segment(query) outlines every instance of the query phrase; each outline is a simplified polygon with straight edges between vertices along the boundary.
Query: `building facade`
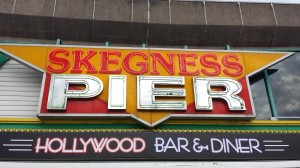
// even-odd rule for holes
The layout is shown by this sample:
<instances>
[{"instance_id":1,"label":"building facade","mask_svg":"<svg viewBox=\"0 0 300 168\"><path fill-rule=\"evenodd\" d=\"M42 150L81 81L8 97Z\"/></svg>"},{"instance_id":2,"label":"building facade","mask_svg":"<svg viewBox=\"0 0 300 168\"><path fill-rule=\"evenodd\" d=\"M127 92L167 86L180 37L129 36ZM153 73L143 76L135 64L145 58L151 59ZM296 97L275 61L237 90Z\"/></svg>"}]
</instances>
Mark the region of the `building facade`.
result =
<instances>
[{"instance_id":1,"label":"building facade","mask_svg":"<svg viewBox=\"0 0 300 168\"><path fill-rule=\"evenodd\" d=\"M28 166L39 166L49 164L55 165L58 161L62 161L60 166L120 166L118 162L125 166L131 166L131 160L138 164L145 162L146 167L164 166L166 167L179 166L183 163L196 167L200 166L215 167L238 166L246 164L258 166L264 165L267 159L272 167L291 167L299 165L298 141L300 137L299 89L300 35L299 31L300 21L299 4L204 1L160 0L32 0L1 0L0 7L0 86L0 94L1 166L8 165L17 167L21 164ZM275 159L280 161L274 164Z\"/></svg>"}]
</instances>

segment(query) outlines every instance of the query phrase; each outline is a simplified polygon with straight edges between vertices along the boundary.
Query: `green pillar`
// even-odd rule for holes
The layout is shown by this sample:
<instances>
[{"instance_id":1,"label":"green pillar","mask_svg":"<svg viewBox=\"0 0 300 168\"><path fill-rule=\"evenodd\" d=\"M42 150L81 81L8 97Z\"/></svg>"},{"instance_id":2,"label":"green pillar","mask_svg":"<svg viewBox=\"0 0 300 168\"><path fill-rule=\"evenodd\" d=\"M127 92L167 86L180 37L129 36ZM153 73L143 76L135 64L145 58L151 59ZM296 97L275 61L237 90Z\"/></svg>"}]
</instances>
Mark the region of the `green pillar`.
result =
<instances>
[{"instance_id":1,"label":"green pillar","mask_svg":"<svg viewBox=\"0 0 300 168\"><path fill-rule=\"evenodd\" d=\"M226 50L230 50L230 45L226 45Z\"/></svg>"},{"instance_id":2,"label":"green pillar","mask_svg":"<svg viewBox=\"0 0 300 168\"><path fill-rule=\"evenodd\" d=\"M57 39L56 41L56 45L61 45L61 39Z\"/></svg>"},{"instance_id":3,"label":"green pillar","mask_svg":"<svg viewBox=\"0 0 300 168\"><path fill-rule=\"evenodd\" d=\"M266 89L267 93L270 106L273 118L274 117L277 121L278 117L276 107L272 91L270 82L267 70L266 68L263 72L263 75Z\"/></svg>"},{"instance_id":4,"label":"green pillar","mask_svg":"<svg viewBox=\"0 0 300 168\"><path fill-rule=\"evenodd\" d=\"M0 53L0 66L3 65L7 60L8 62L8 59L4 54Z\"/></svg>"}]
</instances>

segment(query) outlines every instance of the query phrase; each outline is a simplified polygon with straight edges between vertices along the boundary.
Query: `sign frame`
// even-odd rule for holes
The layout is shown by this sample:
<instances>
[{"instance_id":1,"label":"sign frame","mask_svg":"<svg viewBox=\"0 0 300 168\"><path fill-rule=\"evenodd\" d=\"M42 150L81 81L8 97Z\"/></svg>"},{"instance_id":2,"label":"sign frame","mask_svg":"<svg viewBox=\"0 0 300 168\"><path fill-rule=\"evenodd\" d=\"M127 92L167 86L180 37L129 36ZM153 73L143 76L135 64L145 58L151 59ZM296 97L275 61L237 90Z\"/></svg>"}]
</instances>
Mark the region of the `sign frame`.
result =
<instances>
[{"instance_id":1,"label":"sign frame","mask_svg":"<svg viewBox=\"0 0 300 168\"><path fill-rule=\"evenodd\" d=\"M253 115L249 116L243 115L244 114L238 115L218 115L216 118L216 115L204 114L192 114L194 115L186 114L171 114L153 123L150 123L143 120L134 115L130 114L54 114L38 114L38 117L44 119L42 118L56 119L69 118L74 119L78 118L82 119L88 119L96 117L97 118L106 118L127 119L132 118L138 121L144 125L148 127L154 127L163 122L169 119L243 119L241 120L248 119L254 119L256 115L255 114L255 110L253 102L252 95L250 88L249 77L271 66L276 63L281 61L289 57L295 53L293 52L276 52L277 53L281 53L286 55L250 73L245 76L247 84L247 87L250 98L251 106L253 111ZM18 46L41 47L46 47L69 48L80 48L103 49L119 49L142 50L157 50L164 51L169 50L176 51L199 52L219 52L230 53L235 52L246 53L244 52L251 53L260 53L271 54L275 52L259 51L252 51L230 50L207 50L185 49L178 49L156 48L141 48L119 47L85 46L63 45L39 45L31 44L27 45L11 44L0 44L6 46ZM39 71L43 73L43 78L39 103L39 109L41 109L41 104L43 96L45 84L46 75L46 71L36 66L31 63L19 58L16 56L0 48L0 52L22 64L28 67Z\"/></svg>"},{"instance_id":2,"label":"sign frame","mask_svg":"<svg viewBox=\"0 0 300 168\"><path fill-rule=\"evenodd\" d=\"M150 160L154 161L165 160L195 161L204 160L225 160L229 161L240 160L259 160L300 159L300 153L296 150L300 148L297 141L300 137L300 133L220 133L198 132L173 133L159 132L63 132L49 132L45 133L37 132L0 132L1 139L0 142L0 160L38 160L42 161L57 160L63 161L68 160L93 160L97 161L102 160Z\"/></svg>"}]
</instances>

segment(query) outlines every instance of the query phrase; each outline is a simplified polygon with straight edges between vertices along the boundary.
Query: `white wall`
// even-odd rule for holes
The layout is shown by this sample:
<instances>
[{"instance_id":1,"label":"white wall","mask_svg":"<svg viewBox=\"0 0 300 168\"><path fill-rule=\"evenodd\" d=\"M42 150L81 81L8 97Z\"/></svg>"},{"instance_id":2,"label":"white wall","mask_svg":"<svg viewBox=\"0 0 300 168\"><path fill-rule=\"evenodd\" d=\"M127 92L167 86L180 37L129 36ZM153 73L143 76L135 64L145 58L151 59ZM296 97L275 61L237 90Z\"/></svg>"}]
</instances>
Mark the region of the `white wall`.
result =
<instances>
[{"instance_id":1,"label":"white wall","mask_svg":"<svg viewBox=\"0 0 300 168\"><path fill-rule=\"evenodd\" d=\"M13 60L10 60L0 67L0 117L35 117L38 112L38 106L39 100L42 81L42 73L31 69Z\"/></svg>"}]
</instances>

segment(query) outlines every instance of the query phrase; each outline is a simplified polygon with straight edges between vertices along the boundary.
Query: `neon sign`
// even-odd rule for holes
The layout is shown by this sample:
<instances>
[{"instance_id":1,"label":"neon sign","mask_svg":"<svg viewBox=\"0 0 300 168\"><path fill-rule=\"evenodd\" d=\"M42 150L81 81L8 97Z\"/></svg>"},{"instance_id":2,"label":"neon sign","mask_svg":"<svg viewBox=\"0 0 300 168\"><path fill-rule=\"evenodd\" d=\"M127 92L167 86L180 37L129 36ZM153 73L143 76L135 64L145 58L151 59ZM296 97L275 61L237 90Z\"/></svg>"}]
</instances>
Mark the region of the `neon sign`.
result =
<instances>
[{"instance_id":1,"label":"neon sign","mask_svg":"<svg viewBox=\"0 0 300 168\"><path fill-rule=\"evenodd\" d=\"M38 70L44 73L43 86L38 117L70 118L132 118L139 121L145 125L152 127L170 118L183 119L215 118L224 119L255 119L255 113L250 90L248 77L291 55L291 53L250 52L244 51L215 51L197 50L122 48L81 47L69 46L22 46L2 45L0 51L4 54Z\"/></svg>"}]
</instances>

